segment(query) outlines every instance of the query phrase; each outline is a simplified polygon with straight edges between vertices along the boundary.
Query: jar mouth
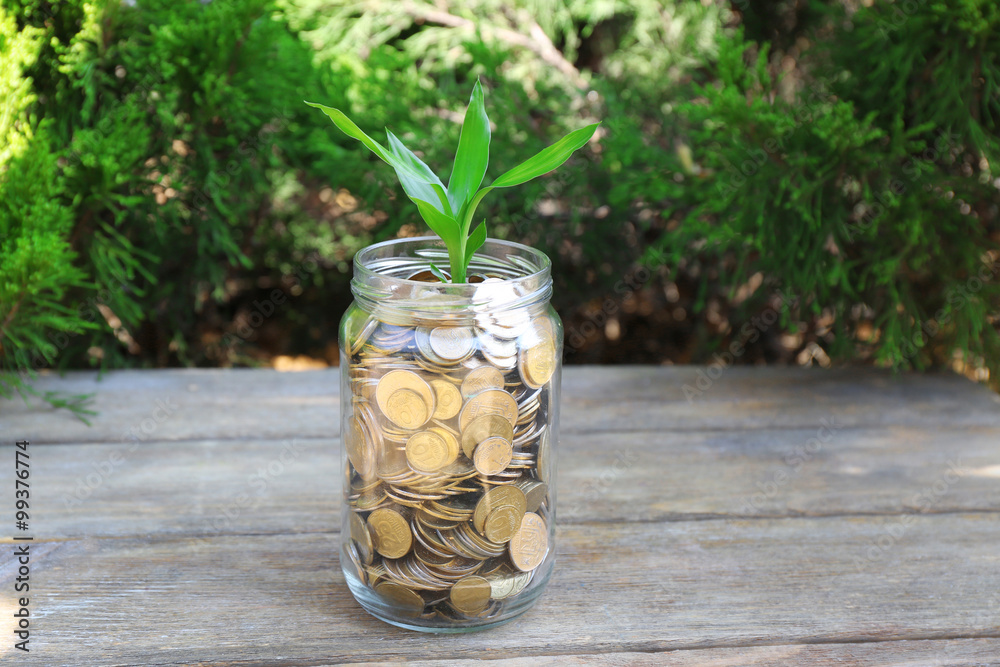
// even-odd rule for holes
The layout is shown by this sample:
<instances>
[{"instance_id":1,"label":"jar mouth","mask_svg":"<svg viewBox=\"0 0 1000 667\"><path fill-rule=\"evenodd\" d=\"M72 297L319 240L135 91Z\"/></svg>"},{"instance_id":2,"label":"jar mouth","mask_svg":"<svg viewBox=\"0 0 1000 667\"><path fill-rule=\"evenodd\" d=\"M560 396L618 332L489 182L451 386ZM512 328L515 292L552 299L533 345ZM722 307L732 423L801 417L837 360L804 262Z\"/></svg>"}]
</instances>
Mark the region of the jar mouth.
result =
<instances>
[{"instance_id":1,"label":"jar mouth","mask_svg":"<svg viewBox=\"0 0 1000 667\"><path fill-rule=\"evenodd\" d=\"M408 279L414 274L430 268L431 262L447 272L449 266L447 248L443 240L435 235L391 240L371 245L357 252L354 259L355 279L364 279L368 273L403 283L414 283L423 286L445 284ZM495 239L487 239L483 246L475 253L469 265L468 275L480 274L509 281L542 282L549 279L551 262L547 255L538 250L519 243ZM447 283L452 288L469 285L474 288L477 283Z\"/></svg>"},{"instance_id":2,"label":"jar mouth","mask_svg":"<svg viewBox=\"0 0 1000 667\"><path fill-rule=\"evenodd\" d=\"M551 260L541 251L519 243L489 238L473 257L468 270L469 275L479 274L487 278L483 283L448 283L411 280L411 276L430 269L431 262L444 271L448 266L447 247L439 237L426 236L387 241L366 247L355 254L352 291L358 304L369 312L378 312L380 319L401 321L423 316L458 320L488 311L523 309L533 312L546 308L551 294Z\"/></svg>"}]
</instances>

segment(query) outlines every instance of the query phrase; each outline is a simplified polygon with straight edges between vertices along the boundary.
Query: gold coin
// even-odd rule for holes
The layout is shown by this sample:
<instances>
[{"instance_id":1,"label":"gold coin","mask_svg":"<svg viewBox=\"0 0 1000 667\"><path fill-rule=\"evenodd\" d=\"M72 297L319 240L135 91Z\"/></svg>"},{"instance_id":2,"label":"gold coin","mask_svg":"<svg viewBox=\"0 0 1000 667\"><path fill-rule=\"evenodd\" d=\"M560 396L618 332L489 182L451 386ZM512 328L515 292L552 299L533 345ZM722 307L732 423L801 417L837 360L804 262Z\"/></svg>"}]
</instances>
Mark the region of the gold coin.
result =
<instances>
[{"instance_id":1,"label":"gold coin","mask_svg":"<svg viewBox=\"0 0 1000 667\"><path fill-rule=\"evenodd\" d=\"M526 506L526 500L522 491L514 486L497 486L489 489L482 495L476 505L473 516L473 524L476 530L482 533L485 528L485 522L489 514L497 508L508 506L515 507L523 516Z\"/></svg>"},{"instance_id":2,"label":"gold coin","mask_svg":"<svg viewBox=\"0 0 1000 667\"><path fill-rule=\"evenodd\" d=\"M415 392L425 405L425 409L428 420L436 408L436 396L430 385L414 372L406 370L393 370L382 377L378 382L375 392L376 401L381 412L389 418L389 399L398 391L404 389Z\"/></svg>"},{"instance_id":3,"label":"gold coin","mask_svg":"<svg viewBox=\"0 0 1000 667\"><path fill-rule=\"evenodd\" d=\"M523 515L518 512L518 508L507 506L495 509L488 515L484 527L484 535L492 542L500 544L510 541L520 526Z\"/></svg>"},{"instance_id":4,"label":"gold coin","mask_svg":"<svg viewBox=\"0 0 1000 667\"><path fill-rule=\"evenodd\" d=\"M464 398L468 398L474 395L490 389L502 389L504 386L504 381L503 374L497 369L491 366L482 366L471 371L464 379L461 386L461 392Z\"/></svg>"},{"instance_id":5,"label":"gold coin","mask_svg":"<svg viewBox=\"0 0 1000 667\"><path fill-rule=\"evenodd\" d=\"M519 356L518 364L521 377L525 384L530 388L537 389L545 385L551 378L556 367L556 349L554 341L548 332L542 331L539 343L523 351Z\"/></svg>"},{"instance_id":6,"label":"gold coin","mask_svg":"<svg viewBox=\"0 0 1000 667\"><path fill-rule=\"evenodd\" d=\"M544 559L548 550L548 531L543 519L536 513L526 513L523 517L520 526L511 539L508 546L512 562L519 570L527 572L535 569Z\"/></svg>"},{"instance_id":7,"label":"gold coin","mask_svg":"<svg viewBox=\"0 0 1000 667\"><path fill-rule=\"evenodd\" d=\"M372 512L368 519L368 524L371 530L376 551L387 558L399 558L405 555L411 548L413 539L409 525L404 517L394 510L387 508L382 508Z\"/></svg>"},{"instance_id":8,"label":"gold coin","mask_svg":"<svg viewBox=\"0 0 1000 667\"><path fill-rule=\"evenodd\" d=\"M509 421L498 415L487 414L474 419L467 427L462 430L462 450L468 458L472 459L476 445L490 437L499 437L512 442L514 437L514 431Z\"/></svg>"},{"instance_id":9,"label":"gold coin","mask_svg":"<svg viewBox=\"0 0 1000 667\"><path fill-rule=\"evenodd\" d=\"M474 351L475 339L473 333L469 328L461 327L438 327L431 330L428 336L429 344L434 353L446 361L460 361L468 357Z\"/></svg>"},{"instance_id":10,"label":"gold coin","mask_svg":"<svg viewBox=\"0 0 1000 667\"><path fill-rule=\"evenodd\" d=\"M477 418L486 414L495 414L509 421L512 427L516 424L518 413L517 403L511 394L501 389L489 389L475 395L468 400L459 415L460 427L463 431Z\"/></svg>"},{"instance_id":11,"label":"gold coin","mask_svg":"<svg viewBox=\"0 0 1000 667\"><path fill-rule=\"evenodd\" d=\"M534 512L540 507L546 496L548 491L548 485L544 482L526 477L514 484L525 494L527 504L526 508L528 512Z\"/></svg>"},{"instance_id":12,"label":"gold coin","mask_svg":"<svg viewBox=\"0 0 1000 667\"><path fill-rule=\"evenodd\" d=\"M414 434L407 440L405 448L406 457L410 468L417 472L428 474L433 473L453 462L457 456L457 445L453 453L444 438L439 433L429 430Z\"/></svg>"},{"instance_id":13,"label":"gold coin","mask_svg":"<svg viewBox=\"0 0 1000 667\"><path fill-rule=\"evenodd\" d=\"M462 406L462 395L458 388L450 382L445 380L436 379L431 381L430 384L434 391L436 396L436 408L433 414L433 418L440 420L447 420L452 418L458 414Z\"/></svg>"},{"instance_id":14,"label":"gold coin","mask_svg":"<svg viewBox=\"0 0 1000 667\"><path fill-rule=\"evenodd\" d=\"M548 483L550 475L549 458L549 431L547 430L540 436L538 451L536 459L536 472L539 479L543 482Z\"/></svg>"},{"instance_id":15,"label":"gold coin","mask_svg":"<svg viewBox=\"0 0 1000 667\"><path fill-rule=\"evenodd\" d=\"M505 470L512 460L512 448L510 442L500 437L491 437L478 444L474 452L474 463L478 472L483 475L495 475Z\"/></svg>"},{"instance_id":16,"label":"gold coin","mask_svg":"<svg viewBox=\"0 0 1000 667\"><path fill-rule=\"evenodd\" d=\"M491 585L491 595L494 600L501 600L511 597L521 592L527 585L533 576L533 572L521 572L516 570L512 570L505 566L494 573L484 575Z\"/></svg>"},{"instance_id":17,"label":"gold coin","mask_svg":"<svg viewBox=\"0 0 1000 667\"><path fill-rule=\"evenodd\" d=\"M375 453L359 418L355 415L350 418L345 435L345 448L348 458L360 476L366 480L371 479L375 472Z\"/></svg>"},{"instance_id":18,"label":"gold coin","mask_svg":"<svg viewBox=\"0 0 1000 667\"><path fill-rule=\"evenodd\" d=\"M427 422L431 416L427 405L416 392L409 389L398 389L387 399L384 413L387 418L399 427L410 430L418 428Z\"/></svg>"},{"instance_id":19,"label":"gold coin","mask_svg":"<svg viewBox=\"0 0 1000 667\"><path fill-rule=\"evenodd\" d=\"M452 432L447 429L440 427L430 427L429 431L433 432L443 438L448 449L448 462L445 466L446 468L456 461L461 450L458 440ZM451 474L452 468L448 468L444 473Z\"/></svg>"},{"instance_id":20,"label":"gold coin","mask_svg":"<svg viewBox=\"0 0 1000 667\"><path fill-rule=\"evenodd\" d=\"M367 576L365 572L365 569L361 562L356 542L350 542L346 550L350 561L353 568L353 572L361 582L363 584L367 584Z\"/></svg>"},{"instance_id":21,"label":"gold coin","mask_svg":"<svg viewBox=\"0 0 1000 667\"><path fill-rule=\"evenodd\" d=\"M400 611L408 615L417 616L424 610L424 602L422 597L415 592L401 585L390 582L383 582L376 585L374 589L376 593L391 603Z\"/></svg>"},{"instance_id":22,"label":"gold coin","mask_svg":"<svg viewBox=\"0 0 1000 667\"><path fill-rule=\"evenodd\" d=\"M374 556L374 547L368 527L364 520L359 517L356 512L351 512L350 517L350 535L356 546L359 558L366 564L371 564Z\"/></svg>"},{"instance_id":23,"label":"gold coin","mask_svg":"<svg viewBox=\"0 0 1000 667\"><path fill-rule=\"evenodd\" d=\"M452 586L449 597L452 605L455 609L466 614L476 614L487 608L492 592L491 583L481 576L471 575L461 579Z\"/></svg>"}]
</instances>

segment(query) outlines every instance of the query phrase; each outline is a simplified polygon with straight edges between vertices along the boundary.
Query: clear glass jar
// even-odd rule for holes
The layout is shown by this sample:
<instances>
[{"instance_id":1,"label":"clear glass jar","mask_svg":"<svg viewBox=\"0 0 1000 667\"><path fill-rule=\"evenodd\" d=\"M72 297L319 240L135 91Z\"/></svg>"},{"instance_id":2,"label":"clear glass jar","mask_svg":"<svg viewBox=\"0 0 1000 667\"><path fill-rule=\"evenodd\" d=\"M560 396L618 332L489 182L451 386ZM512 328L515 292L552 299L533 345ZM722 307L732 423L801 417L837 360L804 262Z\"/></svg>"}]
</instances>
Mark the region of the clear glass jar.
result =
<instances>
[{"instance_id":1,"label":"clear glass jar","mask_svg":"<svg viewBox=\"0 0 1000 667\"><path fill-rule=\"evenodd\" d=\"M386 242L368 247L355 255L352 288L355 300L342 319L340 331L342 464L345 473L340 562L353 595L368 612L392 625L432 632L459 632L487 628L513 619L531 607L548 582L554 559L554 471L563 334L561 323L551 305L550 261L542 252L514 243L489 239L471 261L468 284L441 283L429 273L430 263L445 269L449 262L441 239L427 237Z\"/></svg>"}]
</instances>

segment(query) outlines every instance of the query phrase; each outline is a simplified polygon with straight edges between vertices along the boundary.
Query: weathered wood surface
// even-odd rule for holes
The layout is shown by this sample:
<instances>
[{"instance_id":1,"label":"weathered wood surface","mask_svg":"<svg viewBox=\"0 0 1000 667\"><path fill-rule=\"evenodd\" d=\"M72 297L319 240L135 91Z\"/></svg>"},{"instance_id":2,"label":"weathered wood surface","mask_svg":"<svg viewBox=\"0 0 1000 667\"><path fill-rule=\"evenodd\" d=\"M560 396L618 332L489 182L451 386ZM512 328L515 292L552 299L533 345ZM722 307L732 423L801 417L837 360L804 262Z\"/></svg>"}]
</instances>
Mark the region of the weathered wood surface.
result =
<instances>
[{"instance_id":1,"label":"weathered wood surface","mask_svg":"<svg viewBox=\"0 0 1000 667\"><path fill-rule=\"evenodd\" d=\"M111 373L98 383L88 372L42 380L42 388L96 392L99 415L90 429L68 416L14 401L0 402L0 478L10 487L13 439L31 439L33 511L31 654L14 656L10 632L15 568L9 557L0 560L0 662L48 665L161 664L321 664L422 660L429 666L486 657L501 665L1000 664L1000 399L989 391L954 376L893 375L869 370L727 369L690 402L685 396L706 368L566 368L559 463L557 567L551 584L535 608L508 626L473 635L436 637L400 630L371 619L351 598L339 570L338 381L336 371L279 374L268 371L148 371ZM0 523L0 548L11 553L12 518Z\"/></svg>"}]
</instances>

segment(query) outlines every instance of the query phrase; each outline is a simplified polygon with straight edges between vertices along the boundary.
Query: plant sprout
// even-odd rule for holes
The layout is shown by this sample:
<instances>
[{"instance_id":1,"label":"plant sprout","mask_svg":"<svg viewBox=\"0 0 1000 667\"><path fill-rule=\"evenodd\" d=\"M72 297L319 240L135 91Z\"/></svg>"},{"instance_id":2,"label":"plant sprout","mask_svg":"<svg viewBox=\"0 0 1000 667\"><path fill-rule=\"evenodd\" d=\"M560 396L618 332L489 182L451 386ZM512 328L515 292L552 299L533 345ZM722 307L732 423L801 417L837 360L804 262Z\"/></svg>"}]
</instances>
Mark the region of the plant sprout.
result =
<instances>
[{"instance_id":1,"label":"plant sprout","mask_svg":"<svg viewBox=\"0 0 1000 667\"><path fill-rule=\"evenodd\" d=\"M466 283L466 271L473 255L485 242L487 235L486 220L472 229L472 222L476 209L486 194L495 188L516 186L556 169L590 140L600 123L595 123L571 132L533 157L501 175L490 186L481 188L488 164L491 129L485 109L483 88L477 79L464 120L451 176L447 188L426 164L410 150L387 128L388 149L373 140L340 110L315 103L306 103L321 110L347 135L362 142L374 154L394 168L406 194L416 205L421 216L432 230L444 241L448 251L452 283ZM440 280L447 282L447 277L434 265L431 269Z\"/></svg>"}]
</instances>

